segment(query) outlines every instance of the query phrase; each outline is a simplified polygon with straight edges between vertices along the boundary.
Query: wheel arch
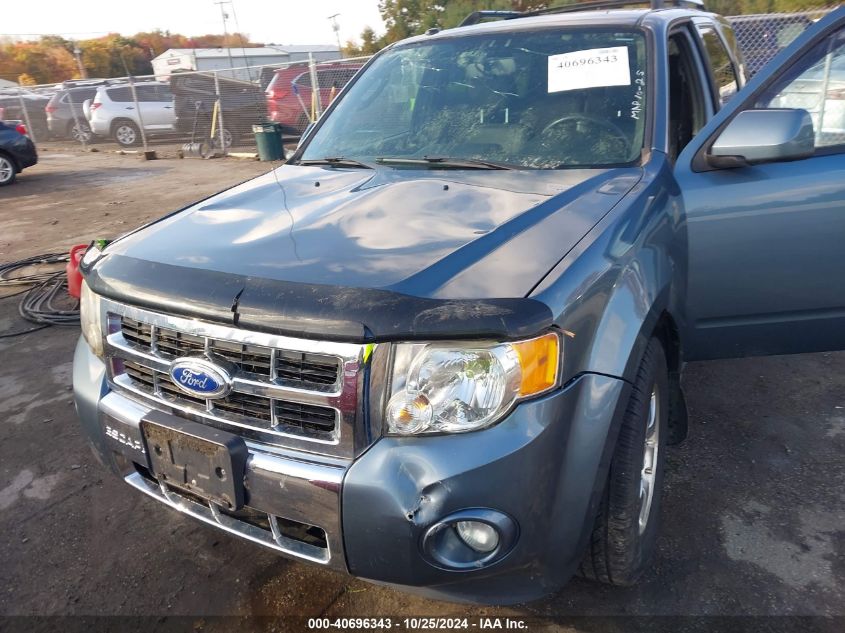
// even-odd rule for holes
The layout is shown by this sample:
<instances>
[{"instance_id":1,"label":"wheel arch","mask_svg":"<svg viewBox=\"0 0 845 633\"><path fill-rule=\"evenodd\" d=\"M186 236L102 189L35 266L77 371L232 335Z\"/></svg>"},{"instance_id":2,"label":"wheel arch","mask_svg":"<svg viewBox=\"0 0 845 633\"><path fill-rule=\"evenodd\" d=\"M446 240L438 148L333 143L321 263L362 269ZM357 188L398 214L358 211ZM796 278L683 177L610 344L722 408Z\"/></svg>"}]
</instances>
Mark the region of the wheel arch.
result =
<instances>
[{"instance_id":1,"label":"wheel arch","mask_svg":"<svg viewBox=\"0 0 845 633\"><path fill-rule=\"evenodd\" d=\"M14 155L0 148L0 155L10 160L16 172L17 173L21 173L22 169L19 162Z\"/></svg>"},{"instance_id":2,"label":"wheel arch","mask_svg":"<svg viewBox=\"0 0 845 633\"><path fill-rule=\"evenodd\" d=\"M111 134L114 134L115 130L117 126L123 123L129 123L135 127L136 129L140 130L140 127L137 122L132 119L128 117L116 117L111 121L109 129Z\"/></svg>"}]
</instances>

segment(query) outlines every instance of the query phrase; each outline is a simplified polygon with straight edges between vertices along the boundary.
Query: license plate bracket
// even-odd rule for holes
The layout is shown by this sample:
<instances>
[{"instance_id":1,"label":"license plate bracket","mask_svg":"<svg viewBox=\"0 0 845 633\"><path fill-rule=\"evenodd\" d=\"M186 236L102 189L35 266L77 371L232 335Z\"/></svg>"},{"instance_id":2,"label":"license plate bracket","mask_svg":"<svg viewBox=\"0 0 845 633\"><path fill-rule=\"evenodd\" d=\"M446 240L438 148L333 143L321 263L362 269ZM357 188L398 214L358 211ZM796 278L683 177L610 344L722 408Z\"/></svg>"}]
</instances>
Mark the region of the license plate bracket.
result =
<instances>
[{"instance_id":1,"label":"license plate bracket","mask_svg":"<svg viewBox=\"0 0 845 633\"><path fill-rule=\"evenodd\" d=\"M168 486L183 490L231 510L240 509L245 504L244 477L249 452L242 437L159 411L152 411L140 421L141 433L152 472L160 482Z\"/></svg>"}]
</instances>

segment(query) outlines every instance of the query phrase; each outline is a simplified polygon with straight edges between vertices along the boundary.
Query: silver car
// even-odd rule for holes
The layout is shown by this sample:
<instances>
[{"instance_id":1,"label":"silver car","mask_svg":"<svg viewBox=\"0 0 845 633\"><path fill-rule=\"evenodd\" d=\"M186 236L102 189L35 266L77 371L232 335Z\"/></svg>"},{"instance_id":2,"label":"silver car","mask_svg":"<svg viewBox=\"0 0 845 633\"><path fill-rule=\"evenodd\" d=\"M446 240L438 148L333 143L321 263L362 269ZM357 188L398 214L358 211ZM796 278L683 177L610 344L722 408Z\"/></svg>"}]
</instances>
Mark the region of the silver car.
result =
<instances>
[{"instance_id":1,"label":"silver car","mask_svg":"<svg viewBox=\"0 0 845 633\"><path fill-rule=\"evenodd\" d=\"M142 141L141 130L142 121L145 133L149 135L175 133L176 119L173 96L168 82L142 82L135 85L137 103L133 97L129 83L99 87L92 103L84 109L94 135L105 137L110 136L119 144L126 147L139 145Z\"/></svg>"},{"instance_id":2,"label":"silver car","mask_svg":"<svg viewBox=\"0 0 845 633\"><path fill-rule=\"evenodd\" d=\"M788 90L783 92L772 101L771 107L792 108L801 108L810 112L818 139L824 139L827 144L845 142L845 57L827 55L807 70L789 86Z\"/></svg>"}]
</instances>

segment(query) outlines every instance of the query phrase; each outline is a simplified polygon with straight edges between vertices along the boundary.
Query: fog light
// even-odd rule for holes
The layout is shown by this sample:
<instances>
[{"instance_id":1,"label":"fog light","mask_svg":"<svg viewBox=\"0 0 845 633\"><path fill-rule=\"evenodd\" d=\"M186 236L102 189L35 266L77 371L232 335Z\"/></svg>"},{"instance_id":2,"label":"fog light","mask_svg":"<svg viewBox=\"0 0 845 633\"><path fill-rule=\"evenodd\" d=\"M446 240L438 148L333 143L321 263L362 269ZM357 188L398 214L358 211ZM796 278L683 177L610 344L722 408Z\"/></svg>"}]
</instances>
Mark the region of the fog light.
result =
<instances>
[{"instance_id":1,"label":"fog light","mask_svg":"<svg viewBox=\"0 0 845 633\"><path fill-rule=\"evenodd\" d=\"M513 549L517 541L519 533L518 525L512 518L500 511L487 508L466 508L449 514L428 528L422 538L421 547L424 557L434 566L442 569L464 571L476 571L502 561Z\"/></svg>"},{"instance_id":2,"label":"fog light","mask_svg":"<svg viewBox=\"0 0 845 633\"><path fill-rule=\"evenodd\" d=\"M460 521L455 524L459 536L466 544L474 550L480 553L487 553L496 549L499 543L499 535L494 527L485 523L474 521Z\"/></svg>"}]
</instances>

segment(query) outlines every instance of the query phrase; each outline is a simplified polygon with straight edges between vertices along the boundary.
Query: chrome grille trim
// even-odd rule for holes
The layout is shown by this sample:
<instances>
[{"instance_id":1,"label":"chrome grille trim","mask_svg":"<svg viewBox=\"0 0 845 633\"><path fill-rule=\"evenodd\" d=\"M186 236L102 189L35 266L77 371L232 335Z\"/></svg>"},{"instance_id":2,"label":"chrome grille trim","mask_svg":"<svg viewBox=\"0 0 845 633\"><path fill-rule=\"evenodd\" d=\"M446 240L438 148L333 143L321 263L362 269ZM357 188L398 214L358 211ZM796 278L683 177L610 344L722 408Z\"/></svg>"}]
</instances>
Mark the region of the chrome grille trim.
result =
<instances>
[{"instance_id":1,"label":"chrome grille trim","mask_svg":"<svg viewBox=\"0 0 845 633\"><path fill-rule=\"evenodd\" d=\"M158 403L162 408L175 410L222 429L242 434L261 444L347 458L354 456L354 427L362 397L363 381L362 370L364 345L316 341L250 331L183 317L167 315L103 299L102 305L108 377L113 387L146 403ZM169 374L172 357L160 351L156 341L160 331L173 331L193 337L203 337L205 351L213 350L213 341L219 341L266 348L270 350L270 378L262 380L261 375L242 372L233 376L233 393L269 399L270 424L257 418L248 418L214 409L214 400L206 400L204 408L185 399L177 400L165 393L160 387L160 373ZM337 358L339 364L338 379L334 385L310 385L306 388L282 384L277 373L277 358L281 352L293 352ZM281 425L277 415L279 401L293 405L305 405L330 409L335 413L336 419L333 432L308 430L306 420L300 430ZM150 347L141 348L124 338L121 327L121 316L150 326ZM152 370L153 388L142 389L121 369L123 359Z\"/></svg>"}]
</instances>

